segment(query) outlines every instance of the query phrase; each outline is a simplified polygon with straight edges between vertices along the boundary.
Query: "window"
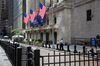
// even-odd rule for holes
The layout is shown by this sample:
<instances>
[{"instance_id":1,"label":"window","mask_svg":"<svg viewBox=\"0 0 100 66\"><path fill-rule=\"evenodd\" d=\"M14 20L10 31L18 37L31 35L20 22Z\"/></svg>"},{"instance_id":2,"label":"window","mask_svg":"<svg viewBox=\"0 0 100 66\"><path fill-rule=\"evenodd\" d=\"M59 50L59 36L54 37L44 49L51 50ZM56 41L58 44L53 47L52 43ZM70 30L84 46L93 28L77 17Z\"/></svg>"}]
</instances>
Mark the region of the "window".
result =
<instances>
[{"instance_id":1,"label":"window","mask_svg":"<svg viewBox=\"0 0 100 66\"><path fill-rule=\"evenodd\" d=\"M55 15L54 17L54 24L58 23L57 22L57 19Z\"/></svg>"},{"instance_id":2,"label":"window","mask_svg":"<svg viewBox=\"0 0 100 66\"><path fill-rule=\"evenodd\" d=\"M49 25L49 17L47 17L47 25Z\"/></svg>"},{"instance_id":3,"label":"window","mask_svg":"<svg viewBox=\"0 0 100 66\"><path fill-rule=\"evenodd\" d=\"M5 2L2 0L2 4L3 3Z\"/></svg>"},{"instance_id":4,"label":"window","mask_svg":"<svg viewBox=\"0 0 100 66\"><path fill-rule=\"evenodd\" d=\"M93 19L91 18L92 14L91 9L87 10L87 21L91 21Z\"/></svg>"},{"instance_id":5,"label":"window","mask_svg":"<svg viewBox=\"0 0 100 66\"><path fill-rule=\"evenodd\" d=\"M43 33L40 33L40 39L43 40Z\"/></svg>"},{"instance_id":6,"label":"window","mask_svg":"<svg viewBox=\"0 0 100 66\"><path fill-rule=\"evenodd\" d=\"M53 3L52 0L50 0L50 5L49 6L51 7Z\"/></svg>"},{"instance_id":7,"label":"window","mask_svg":"<svg viewBox=\"0 0 100 66\"><path fill-rule=\"evenodd\" d=\"M56 1L59 2L59 0Z\"/></svg>"},{"instance_id":8,"label":"window","mask_svg":"<svg viewBox=\"0 0 100 66\"><path fill-rule=\"evenodd\" d=\"M4 8L4 6L6 5L2 4L2 8Z\"/></svg>"}]
</instances>

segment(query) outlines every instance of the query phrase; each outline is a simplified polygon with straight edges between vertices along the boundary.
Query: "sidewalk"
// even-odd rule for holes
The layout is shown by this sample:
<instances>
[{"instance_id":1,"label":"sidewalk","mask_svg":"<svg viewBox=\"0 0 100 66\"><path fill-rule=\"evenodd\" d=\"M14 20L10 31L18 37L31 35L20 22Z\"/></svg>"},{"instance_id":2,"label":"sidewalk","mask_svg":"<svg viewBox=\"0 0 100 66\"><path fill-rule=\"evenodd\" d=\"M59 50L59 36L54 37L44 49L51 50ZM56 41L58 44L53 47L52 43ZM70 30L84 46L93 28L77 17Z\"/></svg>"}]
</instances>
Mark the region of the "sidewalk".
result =
<instances>
[{"instance_id":1,"label":"sidewalk","mask_svg":"<svg viewBox=\"0 0 100 66\"><path fill-rule=\"evenodd\" d=\"M46 55L44 54L48 55L46 54L51 53L52 55L53 51L54 51L62 53L65 51L61 50L57 50L56 47L56 46L55 44L55 48L54 50L51 45L51 48L39 47L32 45L22 44L21 42L21 45L26 46L26 47L31 46L33 50L36 49L40 49L41 50L40 53L42 55ZM86 46L87 51L89 51L92 47L94 50L95 53L97 51L95 50L100 50L100 48L99 47L95 48L95 47ZM82 53L83 51L83 46L79 45L77 45L77 51ZM69 48L72 53L74 50L74 45L70 45ZM64 46L64 50L66 51L67 50L67 46Z\"/></svg>"},{"instance_id":2,"label":"sidewalk","mask_svg":"<svg viewBox=\"0 0 100 66\"><path fill-rule=\"evenodd\" d=\"M87 51L91 50L92 47L94 50L95 53L97 50L100 50L100 47L97 47L97 48L93 46L85 46ZM82 53L83 51L83 45L76 45L76 46L77 51ZM69 45L69 48L72 53L74 51L74 47L75 45ZM51 48L41 47L44 48L45 48L49 50L51 49L52 51L52 49L52 45L50 45ZM63 45L65 46L63 47L66 52L67 49L67 45ZM54 50L56 50L57 47L55 46L57 45L54 45L55 49L53 49ZM47 47L49 47L48 44ZM58 51L62 51L60 50L58 50Z\"/></svg>"},{"instance_id":3,"label":"sidewalk","mask_svg":"<svg viewBox=\"0 0 100 66\"><path fill-rule=\"evenodd\" d=\"M12 65L9 60L8 57L7 57L5 52L1 46L0 47L0 66L12 66Z\"/></svg>"}]
</instances>

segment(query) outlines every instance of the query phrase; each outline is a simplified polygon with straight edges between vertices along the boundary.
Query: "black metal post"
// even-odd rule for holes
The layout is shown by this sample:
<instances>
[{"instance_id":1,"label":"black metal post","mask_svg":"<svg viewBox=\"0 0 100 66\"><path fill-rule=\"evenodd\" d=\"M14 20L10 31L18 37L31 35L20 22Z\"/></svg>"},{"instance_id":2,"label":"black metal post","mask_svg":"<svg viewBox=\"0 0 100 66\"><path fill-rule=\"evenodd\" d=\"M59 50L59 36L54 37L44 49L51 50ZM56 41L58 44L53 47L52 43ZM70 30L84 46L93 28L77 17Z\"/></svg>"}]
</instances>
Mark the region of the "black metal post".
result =
<instances>
[{"instance_id":1,"label":"black metal post","mask_svg":"<svg viewBox=\"0 0 100 66\"><path fill-rule=\"evenodd\" d=\"M53 56L54 62L54 66L55 66L55 50L54 53L54 58Z\"/></svg>"},{"instance_id":2,"label":"black metal post","mask_svg":"<svg viewBox=\"0 0 100 66\"><path fill-rule=\"evenodd\" d=\"M27 48L27 53L31 52L32 51L30 46L28 47Z\"/></svg>"},{"instance_id":3,"label":"black metal post","mask_svg":"<svg viewBox=\"0 0 100 66\"><path fill-rule=\"evenodd\" d=\"M50 66L50 54L48 52L48 66Z\"/></svg>"},{"instance_id":4,"label":"black metal post","mask_svg":"<svg viewBox=\"0 0 100 66\"><path fill-rule=\"evenodd\" d=\"M86 48L87 47L83 46L83 53L86 53Z\"/></svg>"},{"instance_id":5,"label":"black metal post","mask_svg":"<svg viewBox=\"0 0 100 66\"><path fill-rule=\"evenodd\" d=\"M77 48L75 44L74 47L74 53L77 53Z\"/></svg>"},{"instance_id":6,"label":"black metal post","mask_svg":"<svg viewBox=\"0 0 100 66\"><path fill-rule=\"evenodd\" d=\"M49 48L51 48L50 45L50 41L47 43L49 44Z\"/></svg>"},{"instance_id":7,"label":"black metal post","mask_svg":"<svg viewBox=\"0 0 100 66\"><path fill-rule=\"evenodd\" d=\"M16 52L16 66L21 66L21 62L22 54L22 48L21 47L17 47Z\"/></svg>"},{"instance_id":8,"label":"black metal post","mask_svg":"<svg viewBox=\"0 0 100 66\"><path fill-rule=\"evenodd\" d=\"M59 52L59 66L61 66L61 54Z\"/></svg>"},{"instance_id":9,"label":"black metal post","mask_svg":"<svg viewBox=\"0 0 100 66\"><path fill-rule=\"evenodd\" d=\"M50 41L49 44L49 48L51 48L50 45Z\"/></svg>"},{"instance_id":10,"label":"black metal post","mask_svg":"<svg viewBox=\"0 0 100 66\"><path fill-rule=\"evenodd\" d=\"M98 51L97 53L97 66L99 66L99 62L98 64L99 61L98 60Z\"/></svg>"},{"instance_id":11,"label":"black metal post","mask_svg":"<svg viewBox=\"0 0 100 66\"><path fill-rule=\"evenodd\" d=\"M15 47L14 53L15 51L14 56L15 54L14 61L15 59L14 65L16 66L17 65L16 61L17 55L17 47L19 47L19 44L15 44L13 41L14 49Z\"/></svg>"},{"instance_id":12,"label":"black metal post","mask_svg":"<svg viewBox=\"0 0 100 66\"><path fill-rule=\"evenodd\" d=\"M58 49L58 44L56 44L57 49L56 47L57 51Z\"/></svg>"},{"instance_id":13,"label":"black metal post","mask_svg":"<svg viewBox=\"0 0 100 66\"><path fill-rule=\"evenodd\" d=\"M88 66L90 66L90 54L88 50Z\"/></svg>"},{"instance_id":14,"label":"black metal post","mask_svg":"<svg viewBox=\"0 0 100 66\"><path fill-rule=\"evenodd\" d=\"M42 47L44 47L44 43L42 43Z\"/></svg>"},{"instance_id":15,"label":"black metal post","mask_svg":"<svg viewBox=\"0 0 100 66\"><path fill-rule=\"evenodd\" d=\"M69 51L69 66L71 66L71 53Z\"/></svg>"},{"instance_id":16,"label":"black metal post","mask_svg":"<svg viewBox=\"0 0 100 66\"><path fill-rule=\"evenodd\" d=\"M47 41L45 41L44 46L45 44L45 48L47 48Z\"/></svg>"},{"instance_id":17,"label":"black metal post","mask_svg":"<svg viewBox=\"0 0 100 66\"><path fill-rule=\"evenodd\" d=\"M34 50L34 66L40 66L40 51L41 50L38 49Z\"/></svg>"},{"instance_id":18,"label":"black metal post","mask_svg":"<svg viewBox=\"0 0 100 66\"><path fill-rule=\"evenodd\" d=\"M79 66L81 66L81 56L79 51Z\"/></svg>"},{"instance_id":19,"label":"black metal post","mask_svg":"<svg viewBox=\"0 0 100 66\"><path fill-rule=\"evenodd\" d=\"M66 51L64 51L64 66L66 66Z\"/></svg>"},{"instance_id":20,"label":"black metal post","mask_svg":"<svg viewBox=\"0 0 100 66\"><path fill-rule=\"evenodd\" d=\"M67 52L70 52L69 45L67 45Z\"/></svg>"},{"instance_id":21,"label":"black metal post","mask_svg":"<svg viewBox=\"0 0 100 66\"><path fill-rule=\"evenodd\" d=\"M27 47L27 57L28 61L27 62L27 66L32 66L32 56L33 56L31 47L29 47L31 46Z\"/></svg>"}]
</instances>

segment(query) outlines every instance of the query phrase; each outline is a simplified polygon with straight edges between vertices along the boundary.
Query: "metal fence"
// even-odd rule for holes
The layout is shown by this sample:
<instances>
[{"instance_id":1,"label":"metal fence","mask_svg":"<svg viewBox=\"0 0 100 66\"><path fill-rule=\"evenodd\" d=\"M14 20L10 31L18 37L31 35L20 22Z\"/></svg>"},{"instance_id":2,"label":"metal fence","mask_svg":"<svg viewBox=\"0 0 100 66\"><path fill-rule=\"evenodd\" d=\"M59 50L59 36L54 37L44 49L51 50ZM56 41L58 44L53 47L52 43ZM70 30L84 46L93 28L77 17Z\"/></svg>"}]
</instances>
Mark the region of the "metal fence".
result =
<instances>
[{"instance_id":1,"label":"metal fence","mask_svg":"<svg viewBox=\"0 0 100 66\"><path fill-rule=\"evenodd\" d=\"M54 53L52 55L48 53L48 55L42 56L41 55L42 63L41 61L41 66L100 66L100 53L89 53L91 52L86 53L82 53L78 52L80 53L75 53L67 52L65 51L62 55L61 53L57 54L56 54L54 50Z\"/></svg>"},{"instance_id":2,"label":"metal fence","mask_svg":"<svg viewBox=\"0 0 100 66\"><path fill-rule=\"evenodd\" d=\"M12 43L5 41L1 41L0 39L0 44L4 49L7 54L7 56L8 56L10 60L13 65L14 66L100 66L100 52L94 52L92 49L90 53L89 50L87 53L85 50L85 46L83 47L83 51L82 53L78 52L77 53L76 46L74 46L74 52L70 52L69 47L69 45L67 49L67 50L62 53L58 53L60 52L56 53L54 50L53 54L48 53L48 55L44 55L42 56L40 55L40 51L39 49L33 50L32 50L30 46L21 46L20 44Z\"/></svg>"},{"instance_id":3,"label":"metal fence","mask_svg":"<svg viewBox=\"0 0 100 66\"><path fill-rule=\"evenodd\" d=\"M40 52L41 51L37 49L33 51L32 50L30 46L27 47L23 46L22 46L19 44L15 43L11 43L7 41L1 41L0 39L0 44L4 49L8 57L11 62L12 66L37 66L38 65L37 60L39 58L34 58L37 57ZM39 54L39 56L40 56L40 55Z\"/></svg>"}]
</instances>

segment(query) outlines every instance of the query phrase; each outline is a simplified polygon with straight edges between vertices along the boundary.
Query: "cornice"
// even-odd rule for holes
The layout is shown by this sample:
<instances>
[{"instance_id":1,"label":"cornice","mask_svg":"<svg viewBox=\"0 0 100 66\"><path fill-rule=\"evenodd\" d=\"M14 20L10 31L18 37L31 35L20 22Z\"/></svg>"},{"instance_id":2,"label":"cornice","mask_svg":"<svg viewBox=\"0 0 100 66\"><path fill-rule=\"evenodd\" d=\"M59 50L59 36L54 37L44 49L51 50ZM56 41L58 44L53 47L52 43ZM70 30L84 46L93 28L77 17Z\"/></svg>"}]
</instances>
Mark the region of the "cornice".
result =
<instances>
[{"instance_id":1,"label":"cornice","mask_svg":"<svg viewBox=\"0 0 100 66\"><path fill-rule=\"evenodd\" d=\"M50 14L55 13L61 11L65 9L71 9L72 8L71 3L61 2L62 3L58 3L48 8L47 14Z\"/></svg>"},{"instance_id":2,"label":"cornice","mask_svg":"<svg viewBox=\"0 0 100 66\"><path fill-rule=\"evenodd\" d=\"M75 2L73 5L74 7L78 7L84 5L92 2L96 0L81 0L83 1Z\"/></svg>"}]
</instances>

